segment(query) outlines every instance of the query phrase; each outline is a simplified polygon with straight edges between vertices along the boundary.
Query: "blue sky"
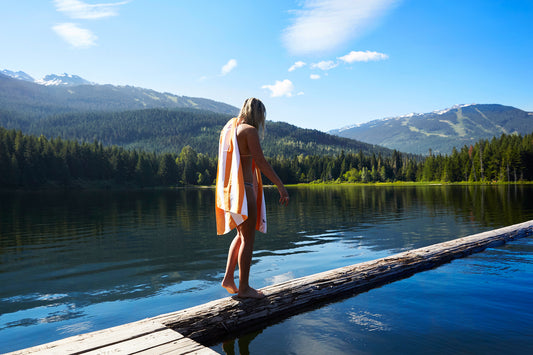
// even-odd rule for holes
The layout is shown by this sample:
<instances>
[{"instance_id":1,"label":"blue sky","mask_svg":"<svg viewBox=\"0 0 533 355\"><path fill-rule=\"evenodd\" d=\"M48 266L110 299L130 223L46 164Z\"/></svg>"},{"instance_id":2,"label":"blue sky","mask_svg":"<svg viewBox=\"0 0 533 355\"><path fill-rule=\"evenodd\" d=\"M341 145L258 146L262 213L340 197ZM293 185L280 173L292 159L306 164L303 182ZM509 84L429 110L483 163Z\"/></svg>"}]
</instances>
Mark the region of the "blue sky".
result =
<instances>
[{"instance_id":1,"label":"blue sky","mask_svg":"<svg viewBox=\"0 0 533 355\"><path fill-rule=\"evenodd\" d=\"M1 2L2 20L0 24L0 69L21 70L38 79L47 74L75 74L99 84L132 85L180 95L210 98L240 107L245 98L253 96L263 100L267 108L267 119L325 131L371 120L414 112L423 113L446 108L456 104L497 103L533 112L533 0L276 0L263 1L167 0L85 1L77 0L21 0Z\"/></svg>"}]
</instances>

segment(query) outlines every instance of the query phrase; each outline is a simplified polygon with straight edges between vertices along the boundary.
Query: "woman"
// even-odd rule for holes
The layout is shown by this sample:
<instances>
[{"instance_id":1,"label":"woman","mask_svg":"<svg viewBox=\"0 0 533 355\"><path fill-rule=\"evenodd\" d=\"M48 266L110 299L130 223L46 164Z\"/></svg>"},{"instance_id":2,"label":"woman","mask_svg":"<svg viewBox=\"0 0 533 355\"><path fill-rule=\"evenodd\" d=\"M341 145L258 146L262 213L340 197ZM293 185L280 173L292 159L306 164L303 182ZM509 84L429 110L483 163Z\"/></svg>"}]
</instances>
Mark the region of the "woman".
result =
<instances>
[{"instance_id":1,"label":"woman","mask_svg":"<svg viewBox=\"0 0 533 355\"><path fill-rule=\"evenodd\" d=\"M279 177L264 157L260 143L258 131L260 127L264 130L266 114L265 107L261 101L255 98L250 98L245 101L238 117L234 118L227 123L221 132L217 176L216 199L217 234L224 234L237 227L237 234L230 245L225 275L221 285L230 293L236 294L241 298L260 298L264 297L262 292L249 286L249 277L256 229L266 234L266 217L264 199L262 188L261 173L277 186L280 196L279 202L283 205L287 205L289 201L288 193ZM237 263L239 267L239 286L235 285L234 274Z\"/></svg>"}]
</instances>

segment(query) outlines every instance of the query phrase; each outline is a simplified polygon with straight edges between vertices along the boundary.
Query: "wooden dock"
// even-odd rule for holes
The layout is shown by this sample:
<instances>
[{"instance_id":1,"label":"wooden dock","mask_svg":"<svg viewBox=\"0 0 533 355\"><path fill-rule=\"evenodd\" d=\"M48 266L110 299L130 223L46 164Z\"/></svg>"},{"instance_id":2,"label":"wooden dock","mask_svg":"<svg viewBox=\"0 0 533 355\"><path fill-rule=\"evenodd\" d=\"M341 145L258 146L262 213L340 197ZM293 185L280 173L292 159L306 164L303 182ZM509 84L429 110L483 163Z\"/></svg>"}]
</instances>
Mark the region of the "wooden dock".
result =
<instances>
[{"instance_id":1,"label":"wooden dock","mask_svg":"<svg viewBox=\"0 0 533 355\"><path fill-rule=\"evenodd\" d=\"M210 355L218 353L188 338L158 322L151 319L147 319L90 333L82 334L45 344L13 352L7 354L48 354L52 355L71 354L89 354L93 355L108 354L191 354Z\"/></svg>"},{"instance_id":2,"label":"wooden dock","mask_svg":"<svg viewBox=\"0 0 533 355\"><path fill-rule=\"evenodd\" d=\"M387 257L332 270L288 281L261 289L266 297L260 300L247 299L243 300L236 297L228 297L194 307L99 331L75 336L50 343L10 353L15 354L106 354L110 353L169 354L217 354L199 343L214 344L229 336L250 331L255 327L261 327L271 322L281 320L291 315L328 303L357 294L388 283L408 277L418 272L434 268L457 258L463 257L482 250L533 234L533 220L522 223L397 254Z\"/></svg>"}]
</instances>

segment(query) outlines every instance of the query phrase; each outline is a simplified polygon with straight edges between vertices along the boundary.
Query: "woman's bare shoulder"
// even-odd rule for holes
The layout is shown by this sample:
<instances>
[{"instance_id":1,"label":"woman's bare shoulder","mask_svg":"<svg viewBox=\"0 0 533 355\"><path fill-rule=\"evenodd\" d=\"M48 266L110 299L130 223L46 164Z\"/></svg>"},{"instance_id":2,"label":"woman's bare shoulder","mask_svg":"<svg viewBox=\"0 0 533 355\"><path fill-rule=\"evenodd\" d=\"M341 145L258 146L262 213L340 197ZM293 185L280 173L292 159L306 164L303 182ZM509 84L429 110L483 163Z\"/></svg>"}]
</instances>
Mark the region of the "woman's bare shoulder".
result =
<instances>
[{"instance_id":1,"label":"woman's bare shoulder","mask_svg":"<svg viewBox=\"0 0 533 355\"><path fill-rule=\"evenodd\" d=\"M237 128L237 134L241 134L241 133L246 135L251 134L257 133L257 129L253 126L245 123L241 123Z\"/></svg>"}]
</instances>

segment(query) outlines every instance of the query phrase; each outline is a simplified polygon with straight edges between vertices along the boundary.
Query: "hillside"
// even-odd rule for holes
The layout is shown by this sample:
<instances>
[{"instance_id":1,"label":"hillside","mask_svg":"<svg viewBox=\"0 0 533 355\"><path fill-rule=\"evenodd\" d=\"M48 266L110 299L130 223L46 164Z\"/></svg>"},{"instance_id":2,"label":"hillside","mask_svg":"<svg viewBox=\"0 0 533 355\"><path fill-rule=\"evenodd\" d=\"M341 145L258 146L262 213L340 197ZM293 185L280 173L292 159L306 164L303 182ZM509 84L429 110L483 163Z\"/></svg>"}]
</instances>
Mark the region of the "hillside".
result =
<instances>
[{"instance_id":1,"label":"hillside","mask_svg":"<svg viewBox=\"0 0 533 355\"><path fill-rule=\"evenodd\" d=\"M87 142L99 141L106 145L116 145L131 149L159 152L180 152L183 147L190 146L197 152L215 156L217 153L220 130L231 116L202 110L190 109L147 109L121 112L106 112L66 113L54 115L33 122L11 119L9 128L16 128L27 134L41 135L71 139ZM265 155L290 157L301 154L310 155L339 154L343 151L347 152L380 153L387 157L393 152L388 149L324 133L316 130L304 129L285 123L268 121L262 143ZM0 126L5 126L0 117Z\"/></svg>"},{"instance_id":2,"label":"hillside","mask_svg":"<svg viewBox=\"0 0 533 355\"><path fill-rule=\"evenodd\" d=\"M212 100L173 95L140 88L90 84L85 79L70 75L48 76L40 80L35 80L23 72L8 72L9 76L0 73L0 126L9 129L17 129L26 134L41 135L93 143L95 140L104 144L152 152L180 152L183 147L190 146L198 153L216 155L220 130L229 118L238 114L238 108ZM286 123L268 122L265 137L262 143L265 155L291 157L297 155L334 155L343 152L380 153L386 157L393 153L388 149L324 133L316 130L302 129ZM41 86L35 82L47 82Z\"/></svg>"},{"instance_id":3,"label":"hillside","mask_svg":"<svg viewBox=\"0 0 533 355\"><path fill-rule=\"evenodd\" d=\"M533 132L533 113L523 111L513 107L494 104L476 104L455 106L449 109L423 114L413 114L377 120L354 126L327 132L336 135L415 154L428 154L429 148L435 153L450 154L453 147L459 149L465 145L470 145L481 139L489 139L493 137L498 137L502 134L513 134L517 133L526 134Z\"/></svg>"},{"instance_id":4,"label":"hillside","mask_svg":"<svg viewBox=\"0 0 533 355\"><path fill-rule=\"evenodd\" d=\"M157 92L153 90L129 86L97 85L40 85L21 76L16 79L0 73L0 115L5 117L7 113L19 115L19 119L36 120L58 113L89 111L119 111L152 108L191 108L235 115L239 109L230 105L203 98L196 98ZM62 76L44 77L47 83L59 80ZM85 80L75 76L70 76L69 79L74 79L81 83Z\"/></svg>"}]
</instances>

